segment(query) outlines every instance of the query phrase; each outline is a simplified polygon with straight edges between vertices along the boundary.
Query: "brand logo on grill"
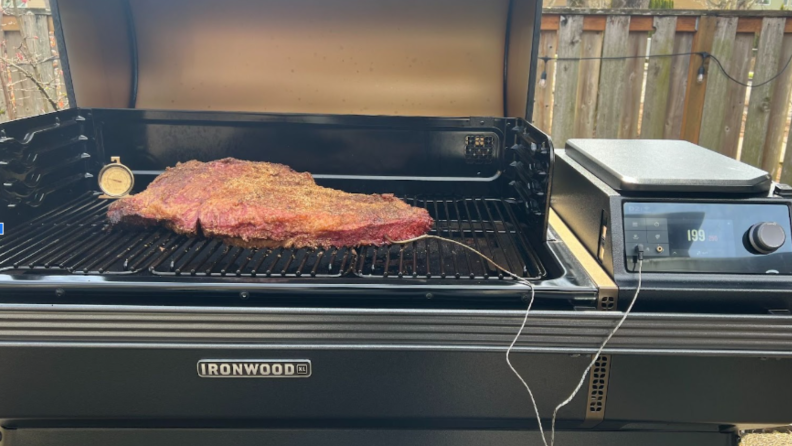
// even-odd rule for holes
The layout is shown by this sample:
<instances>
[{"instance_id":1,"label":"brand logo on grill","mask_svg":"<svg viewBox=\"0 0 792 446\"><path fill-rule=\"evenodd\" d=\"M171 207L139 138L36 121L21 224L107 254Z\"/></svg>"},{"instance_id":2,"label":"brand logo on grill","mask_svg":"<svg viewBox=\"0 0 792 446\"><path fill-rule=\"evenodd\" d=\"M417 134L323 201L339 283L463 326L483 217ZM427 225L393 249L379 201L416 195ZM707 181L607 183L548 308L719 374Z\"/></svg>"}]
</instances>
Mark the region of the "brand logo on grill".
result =
<instances>
[{"instance_id":1,"label":"brand logo on grill","mask_svg":"<svg viewBox=\"0 0 792 446\"><path fill-rule=\"evenodd\" d=\"M0 223L0 235L4 235L4 223Z\"/></svg>"},{"instance_id":2,"label":"brand logo on grill","mask_svg":"<svg viewBox=\"0 0 792 446\"><path fill-rule=\"evenodd\" d=\"M310 360L200 360L197 365L197 370L199 377L206 378L306 378L311 376L312 370Z\"/></svg>"}]
</instances>

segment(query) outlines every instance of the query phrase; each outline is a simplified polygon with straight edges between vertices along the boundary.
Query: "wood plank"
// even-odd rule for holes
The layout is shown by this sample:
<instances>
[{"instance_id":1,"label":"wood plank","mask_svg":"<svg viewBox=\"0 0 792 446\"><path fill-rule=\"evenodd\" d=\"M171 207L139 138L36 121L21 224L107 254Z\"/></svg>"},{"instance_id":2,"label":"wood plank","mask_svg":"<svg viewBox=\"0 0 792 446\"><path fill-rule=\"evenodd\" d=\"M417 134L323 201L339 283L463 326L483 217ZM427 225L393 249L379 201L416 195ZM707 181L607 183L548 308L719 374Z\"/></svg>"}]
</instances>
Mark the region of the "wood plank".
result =
<instances>
[{"instance_id":1,"label":"wood plank","mask_svg":"<svg viewBox=\"0 0 792 446\"><path fill-rule=\"evenodd\" d=\"M553 105L552 130L552 139L555 147L564 147L566 140L572 137L574 131L576 112L577 84L580 61L564 61L558 60L556 67L555 95ZM580 41L583 24L583 16L562 16L558 36L558 58L579 58L581 53Z\"/></svg>"},{"instance_id":2,"label":"wood plank","mask_svg":"<svg viewBox=\"0 0 792 446\"><path fill-rule=\"evenodd\" d=\"M744 116L745 108L747 87L728 81L725 95L728 99L722 128L721 147L721 153L737 159L739 140ZM732 60L728 67L730 75L744 82L748 82L748 78L753 56L754 34L736 34L732 55Z\"/></svg>"},{"instance_id":3,"label":"wood plank","mask_svg":"<svg viewBox=\"0 0 792 446\"><path fill-rule=\"evenodd\" d=\"M697 32L698 17L694 16L679 16L668 13L669 10L662 10L662 16L673 16L678 17L676 32ZM604 31L606 26L606 21L607 15L588 15L578 14L583 15L584 19L583 31ZM649 32L653 30L653 22L651 16L641 16L634 16L635 22L631 19L630 31L642 31ZM553 31L558 30L560 15L554 14L543 14L541 25L541 31Z\"/></svg>"},{"instance_id":4,"label":"wood plank","mask_svg":"<svg viewBox=\"0 0 792 446\"><path fill-rule=\"evenodd\" d=\"M791 21L788 17L785 24L784 31L786 33L792 33L792 19Z\"/></svg>"},{"instance_id":5,"label":"wood plank","mask_svg":"<svg viewBox=\"0 0 792 446\"><path fill-rule=\"evenodd\" d=\"M679 139L681 135L682 122L684 111L684 106L690 60L690 56L677 56L672 59L670 79L669 100L665 120L664 133L663 135L664 139ZM693 33L676 33L673 53L686 53L691 51L693 37Z\"/></svg>"},{"instance_id":6,"label":"wood plank","mask_svg":"<svg viewBox=\"0 0 792 446\"><path fill-rule=\"evenodd\" d=\"M619 132L622 113L622 107L625 95L625 60L603 60L601 64L600 81L598 92L598 102L596 118L596 136L600 138L615 138L619 136ZM627 54L627 45L629 38L629 16L609 16L604 34L603 57L623 56Z\"/></svg>"},{"instance_id":7,"label":"wood plank","mask_svg":"<svg viewBox=\"0 0 792 446\"><path fill-rule=\"evenodd\" d=\"M779 183L792 184L792 137L788 137L785 150L785 154L783 160L782 171L779 179Z\"/></svg>"},{"instance_id":8,"label":"wood plank","mask_svg":"<svg viewBox=\"0 0 792 446\"><path fill-rule=\"evenodd\" d=\"M13 119L12 109L7 88L7 69L5 63L0 63L0 89L2 89L2 94L0 94L0 122L5 122ZM0 25L0 46L5 41L5 31ZM0 57L5 58L6 56L3 44L0 48ZM0 8L0 23L4 18L2 8Z\"/></svg>"},{"instance_id":9,"label":"wood plank","mask_svg":"<svg viewBox=\"0 0 792 446\"><path fill-rule=\"evenodd\" d=\"M583 31L604 31L606 24L606 17L601 15L596 15L592 16L584 16L583 27Z\"/></svg>"},{"instance_id":10,"label":"wood plank","mask_svg":"<svg viewBox=\"0 0 792 446\"><path fill-rule=\"evenodd\" d=\"M546 62L539 60L538 64L538 74L536 82L534 109L533 113L534 123L538 128L549 134L551 130L551 122L553 102L553 87L555 76L556 63L552 60ZM555 57L558 34L552 31L542 31L540 35L539 54L540 57ZM546 78L545 85L542 87L540 78L542 72L546 73Z\"/></svg>"},{"instance_id":11,"label":"wood plank","mask_svg":"<svg viewBox=\"0 0 792 446\"><path fill-rule=\"evenodd\" d=\"M33 96L35 88L35 85L16 69L10 67L10 83L9 94L16 118L23 118L37 115L37 105L36 103L38 98ZM25 60L20 60L16 54L16 48L19 48L22 42L22 38L19 32L7 32L5 35L5 40L9 54L9 58L16 63L25 63Z\"/></svg>"},{"instance_id":12,"label":"wood plank","mask_svg":"<svg viewBox=\"0 0 792 446\"><path fill-rule=\"evenodd\" d=\"M677 27L676 32L679 33L684 32L688 32L692 33L697 31L698 27L698 17L693 17L679 16L677 19Z\"/></svg>"},{"instance_id":13,"label":"wood plank","mask_svg":"<svg viewBox=\"0 0 792 446\"><path fill-rule=\"evenodd\" d=\"M722 130L728 101L726 94L729 81L720 69L712 62L709 66L707 85L702 114L702 121L698 144L704 147L723 153L722 140L723 134ZM738 17L722 17L717 19L715 34L713 40L712 55L725 62L731 61L738 22Z\"/></svg>"},{"instance_id":14,"label":"wood plank","mask_svg":"<svg viewBox=\"0 0 792 446\"><path fill-rule=\"evenodd\" d=\"M620 110L619 138L638 138L639 132L641 101L643 90L646 58L642 57L635 57L625 61L624 84L623 90L624 94ZM648 32L629 32L627 56L646 56L648 40Z\"/></svg>"},{"instance_id":15,"label":"wood plank","mask_svg":"<svg viewBox=\"0 0 792 446\"><path fill-rule=\"evenodd\" d=\"M595 123L601 59L580 61L578 86L577 107L577 116L574 136L580 138L590 138L595 136ZM582 51L582 57L598 57L602 55L604 32L584 32L581 39Z\"/></svg>"},{"instance_id":16,"label":"wood plank","mask_svg":"<svg viewBox=\"0 0 792 446\"><path fill-rule=\"evenodd\" d=\"M541 21L541 31L555 31L559 29L559 25L560 17L559 15L555 15L543 14Z\"/></svg>"},{"instance_id":17,"label":"wood plank","mask_svg":"<svg viewBox=\"0 0 792 446\"><path fill-rule=\"evenodd\" d=\"M762 168L771 174L774 179L780 174L781 166L780 164L784 146L784 137L786 133L786 126L790 103L790 94L792 90L792 71L788 67L773 83L775 84L772 96L771 107L769 116L768 129L765 143ZM783 68L792 55L792 35L783 35L781 54L776 72Z\"/></svg>"},{"instance_id":18,"label":"wood plank","mask_svg":"<svg viewBox=\"0 0 792 446\"><path fill-rule=\"evenodd\" d=\"M27 70L34 74L39 82L45 87L46 94L35 88L30 92L31 96L35 101L36 107L36 114L42 114L54 111L54 109L47 98L48 94L51 98L54 94L54 71L52 61L43 62L52 57L52 53L49 43L49 39L45 17L28 12L24 14L22 18L26 39L27 48L30 54L30 65Z\"/></svg>"},{"instance_id":19,"label":"wood plank","mask_svg":"<svg viewBox=\"0 0 792 446\"><path fill-rule=\"evenodd\" d=\"M706 89L707 77L706 75L701 83L697 82L698 72L702 62L701 57L697 54L692 54L690 59L682 125L681 138L697 144L699 137ZM692 52L711 52L715 30L718 18L706 16L701 18L698 32L693 36Z\"/></svg>"},{"instance_id":20,"label":"wood plank","mask_svg":"<svg viewBox=\"0 0 792 446\"><path fill-rule=\"evenodd\" d=\"M19 31L19 25L16 17L4 15L1 22L0 21L0 26L2 26L3 31L7 32L12 31Z\"/></svg>"},{"instance_id":21,"label":"wood plank","mask_svg":"<svg viewBox=\"0 0 792 446\"><path fill-rule=\"evenodd\" d=\"M762 86L752 87L750 97L741 155L741 160L756 167L761 167L763 163L765 142L766 142L773 95L776 82L771 82ZM785 19L779 18L766 18L763 22L762 30L760 35L753 79L753 84L757 85L767 80L778 71Z\"/></svg>"},{"instance_id":22,"label":"wood plank","mask_svg":"<svg viewBox=\"0 0 792 446\"><path fill-rule=\"evenodd\" d=\"M647 72L646 87L641 125L641 138L648 139L661 139L664 133L666 113L668 105L671 75L672 57L655 57L649 59ZM676 22L678 18L672 17L654 17L654 24L655 31L652 37L650 55L667 54L672 54L674 50Z\"/></svg>"},{"instance_id":23,"label":"wood plank","mask_svg":"<svg viewBox=\"0 0 792 446\"><path fill-rule=\"evenodd\" d=\"M666 10L644 9L630 9L626 8L610 9L584 8L557 7L543 9L545 14L567 14L598 15L617 16L621 15L634 16L686 16L743 17L781 17L786 18L791 16L790 11L770 10L713 10L691 9L672 9Z\"/></svg>"},{"instance_id":24,"label":"wood plank","mask_svg":"<svg viewBox=\"0 0 792 446\"><path fill-rule=\"evenodd\" d=\"M653 20L654 18L650 16L634 16L636 17L631 17L629 31L640 31L649 32L653 30L653 26L654 24Z\"/></svg>"},{"instance_id":25,"label":"wood plank","mask_svg":"<svg viewBox=\"0 0 792 446\"><path fill-rule=\"evenodd\" d=\"M762 21L762 17L738 17L737 32L740 33L756 33L761 31Z\"/></svg>"}]
</instances>

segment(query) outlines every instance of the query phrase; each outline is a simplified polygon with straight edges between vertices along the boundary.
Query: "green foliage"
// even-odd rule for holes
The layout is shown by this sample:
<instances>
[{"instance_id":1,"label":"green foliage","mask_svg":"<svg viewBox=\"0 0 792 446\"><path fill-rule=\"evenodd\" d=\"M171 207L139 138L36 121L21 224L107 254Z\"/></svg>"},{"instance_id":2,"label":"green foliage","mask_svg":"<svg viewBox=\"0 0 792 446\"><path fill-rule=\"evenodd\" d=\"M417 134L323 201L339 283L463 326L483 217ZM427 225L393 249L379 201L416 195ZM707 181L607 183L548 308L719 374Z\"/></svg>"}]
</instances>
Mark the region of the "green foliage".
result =
<instances>
[{"instance_id":1,"label":"green foliage","mask_svg":"<svg viewBox=\"0 0 792 446\"><path fill-rule=\"evenodd\" d=\"M650 0L649 5L649 9L674 9L674 1L672 0Z\"/></svg>"}]
</instances>

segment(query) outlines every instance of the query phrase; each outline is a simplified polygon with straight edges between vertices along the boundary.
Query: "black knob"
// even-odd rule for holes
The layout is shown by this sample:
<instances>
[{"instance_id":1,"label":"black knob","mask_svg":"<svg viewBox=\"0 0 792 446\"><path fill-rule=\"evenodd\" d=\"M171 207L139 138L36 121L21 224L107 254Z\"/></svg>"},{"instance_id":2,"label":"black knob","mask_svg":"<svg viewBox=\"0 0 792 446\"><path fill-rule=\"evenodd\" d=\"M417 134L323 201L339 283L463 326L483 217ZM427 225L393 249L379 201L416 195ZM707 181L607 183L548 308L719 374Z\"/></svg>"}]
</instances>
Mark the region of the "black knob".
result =
<instances>
[{"instance_id":1,"label":"black knob","mask_svg":"<svg viewBox=\"0 0 792 446\"><path fill-rule=\"evenodd\" d=\"M769 254L777 250L785 243L786 237L784 229L776 223L772 222L764 222L753 225L748 232L748 239L751 247L761 254Z\"/></svg>"}]
</instances>

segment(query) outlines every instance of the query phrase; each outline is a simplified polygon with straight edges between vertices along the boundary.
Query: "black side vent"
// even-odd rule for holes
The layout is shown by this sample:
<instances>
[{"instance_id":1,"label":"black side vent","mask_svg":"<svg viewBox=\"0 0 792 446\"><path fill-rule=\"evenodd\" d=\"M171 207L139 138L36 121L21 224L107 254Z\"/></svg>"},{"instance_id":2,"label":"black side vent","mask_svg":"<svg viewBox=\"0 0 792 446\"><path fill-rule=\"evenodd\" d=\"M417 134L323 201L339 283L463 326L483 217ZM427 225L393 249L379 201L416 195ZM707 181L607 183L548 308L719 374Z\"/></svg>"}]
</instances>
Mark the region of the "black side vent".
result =
<instances>
[{"instance_id":1,"label":"black side vent","mask_svg":"<svg viewBox=\"0 0 792 446\"><path fill-rule=\"evenodd\" d=\"M0 206L9 208L28 207L40 207L50 196L63 194L75 190L84 193L86 186L86 179L93 177L88 171L92 150L89 136L91 125L82 110L73 109L7 123L0 127Z\"/></svg>"},{"instance_id":2,"label":"black side vent","mask_svg":"<svg viewBox=\"0 0 792 446\"><path fill-rule=\"evenodd\" d=\"M508 165L506 174L510 180L509 184L518 197L524 202L530 215L535 216L533 224L542 224L542 234L546 238L549 207L549 202L553 161L553 146L548 136L530 125L518 125L511 130L515 133L514 144L507 150L507 159Z\"/></svg>"}]
</instances>

